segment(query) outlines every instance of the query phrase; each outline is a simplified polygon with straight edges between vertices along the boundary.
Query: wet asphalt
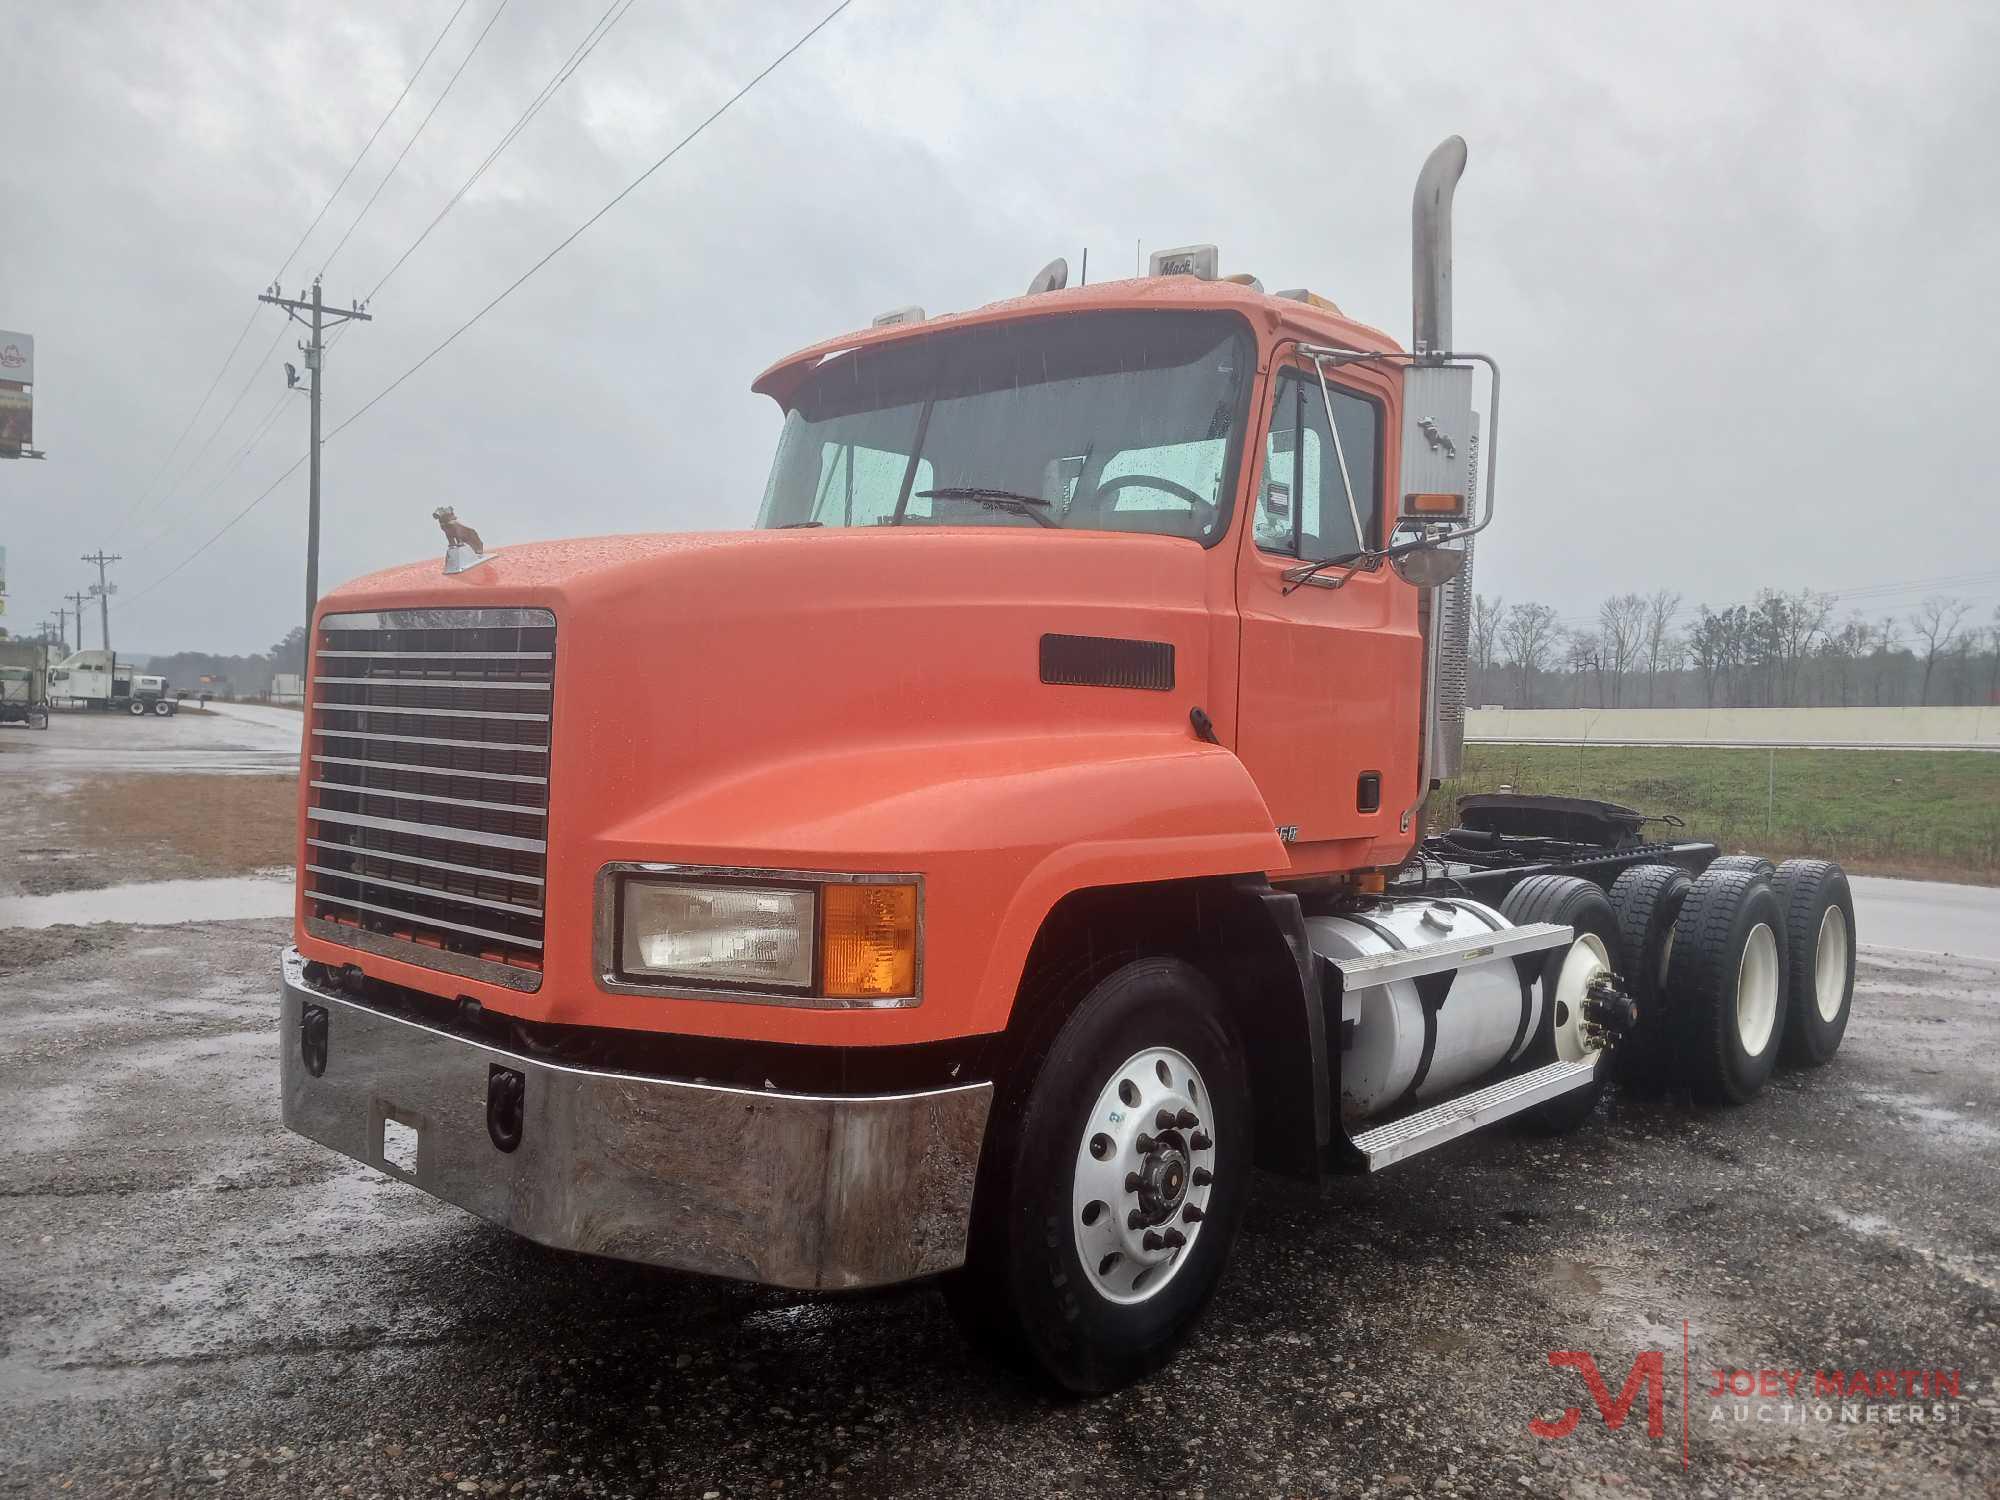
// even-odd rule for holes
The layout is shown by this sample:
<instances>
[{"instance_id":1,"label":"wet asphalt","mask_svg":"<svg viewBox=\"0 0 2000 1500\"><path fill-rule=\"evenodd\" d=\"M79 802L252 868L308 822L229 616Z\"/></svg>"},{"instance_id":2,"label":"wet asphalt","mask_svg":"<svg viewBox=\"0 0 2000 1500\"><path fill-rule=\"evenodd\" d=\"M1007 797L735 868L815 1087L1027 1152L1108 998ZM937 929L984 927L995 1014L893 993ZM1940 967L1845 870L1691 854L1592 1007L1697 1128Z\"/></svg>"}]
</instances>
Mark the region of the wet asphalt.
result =
<instances>
[{"instance_id":1,"label":"wet asphalt","mask_svg":"<svg viewBox=\"0 0 2000 1500\"><path fill-rule=\"evenodd\" d=\"M1707 1112L1676 1101L1617 1100L1568 1142L1488 1131L1368 1181L1340 1180L1328 1192L1262 1178L1230 1271L1202 1326L1170 1370L1098 1402L1061 1401L965 1345L930 1285L852 1298L783 1294L544 1251L284 1132L277 1121L273 1020L280 921L0 931L0 1394L0 1493L145 1496L792 1495L1973 1495L2000 1492L1994 1377L2000 1337L2000 964L1866 957L1849 1043L1825 1071L1783 1075L1748 1108ZM1716 1370L1958 1370L1962 1392L1911 1424L1900 1398L1780 1415L1777 1401L1709 1401ZM1644 1390L1621 1428L1609 1431L1577 1372L1548 1365L1550 1350L1590 1351L1615 1397L1637 1358L1660 1354L1662 1434L1649 1436ZM1542 1439L1527 1424L1580 1409L1570 1436Z\"/></svg>"}]
</instances>

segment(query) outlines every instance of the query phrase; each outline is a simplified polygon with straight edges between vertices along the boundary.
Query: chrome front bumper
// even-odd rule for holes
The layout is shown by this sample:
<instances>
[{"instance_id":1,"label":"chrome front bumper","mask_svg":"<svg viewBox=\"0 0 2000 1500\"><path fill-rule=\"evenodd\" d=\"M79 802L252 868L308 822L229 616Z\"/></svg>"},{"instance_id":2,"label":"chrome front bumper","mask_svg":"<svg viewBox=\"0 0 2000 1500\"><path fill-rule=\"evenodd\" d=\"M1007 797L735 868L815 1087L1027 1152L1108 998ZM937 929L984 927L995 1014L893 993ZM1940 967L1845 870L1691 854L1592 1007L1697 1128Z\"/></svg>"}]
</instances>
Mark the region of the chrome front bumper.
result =
<instances>
[{"instance_id":1,"label":"chrome front bumper","mask_svg":"<svg viewBox=\"0 0 2000 1500\"><path fill-rule=\"evenodd\" d=\"M540 1243L552 1247L793 1288L824 1289L881 1286L962 1265L974 1181L992 1090L986 1082L920 1093L850 1097L784 1094L574 1068L512 1053L375 1011L308 983L299 953L284 952L280 1039L283 1121L287 1128ZM519 1145L507 1152L494 1145L487 1123L489 1079L496 1068L513 1070L525 1080ZM308 1005L326 1013L322 1073L308 1069L302 1020Z\"/></svg>"}]
</instances>

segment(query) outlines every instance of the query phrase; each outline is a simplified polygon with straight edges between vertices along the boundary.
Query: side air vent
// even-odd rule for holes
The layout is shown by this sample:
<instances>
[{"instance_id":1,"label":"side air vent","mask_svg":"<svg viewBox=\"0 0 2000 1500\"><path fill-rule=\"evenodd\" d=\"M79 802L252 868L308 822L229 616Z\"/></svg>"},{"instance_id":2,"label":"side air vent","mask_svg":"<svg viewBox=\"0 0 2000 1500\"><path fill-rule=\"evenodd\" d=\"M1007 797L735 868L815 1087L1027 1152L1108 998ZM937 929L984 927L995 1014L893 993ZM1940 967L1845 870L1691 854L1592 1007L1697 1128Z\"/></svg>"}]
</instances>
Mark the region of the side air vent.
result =
<instances>
[{"instance_id":1,"label":"side air vent","mask_svg":"<svg viewBox=\"0 0 2000 1500\"><path fill-rule=\"evenodd\" d=\"M1040 646L1040 678L1046 684L1170 691L1174 686L1174 646L1169 642L1058 634L1044 634Z\"/></svg>"}]
</instances>

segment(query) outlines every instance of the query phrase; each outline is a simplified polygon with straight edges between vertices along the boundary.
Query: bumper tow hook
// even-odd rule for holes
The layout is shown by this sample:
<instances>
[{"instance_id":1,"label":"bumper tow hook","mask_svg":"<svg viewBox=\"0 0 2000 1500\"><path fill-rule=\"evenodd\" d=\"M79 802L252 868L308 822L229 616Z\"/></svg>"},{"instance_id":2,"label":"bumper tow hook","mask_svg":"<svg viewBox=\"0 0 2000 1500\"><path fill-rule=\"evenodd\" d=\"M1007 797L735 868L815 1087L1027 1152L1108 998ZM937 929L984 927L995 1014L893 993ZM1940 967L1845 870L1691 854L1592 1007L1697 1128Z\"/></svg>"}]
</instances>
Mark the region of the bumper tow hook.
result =
<instances>
[{"instance_id":1,"label":"bumper tow hook","mask_svg":"<svg viewBox=\"0 0 2000 1500\"><path fill-rule=\"evenodd\" d=\"M523 1129L525 1090L525 1078L520 1072L497 1065L490 1067L488 1086L486 1115L489 1136L495 1148L504 1153L511 1153L521 1144Z\"/></svg>"}]
</instances>

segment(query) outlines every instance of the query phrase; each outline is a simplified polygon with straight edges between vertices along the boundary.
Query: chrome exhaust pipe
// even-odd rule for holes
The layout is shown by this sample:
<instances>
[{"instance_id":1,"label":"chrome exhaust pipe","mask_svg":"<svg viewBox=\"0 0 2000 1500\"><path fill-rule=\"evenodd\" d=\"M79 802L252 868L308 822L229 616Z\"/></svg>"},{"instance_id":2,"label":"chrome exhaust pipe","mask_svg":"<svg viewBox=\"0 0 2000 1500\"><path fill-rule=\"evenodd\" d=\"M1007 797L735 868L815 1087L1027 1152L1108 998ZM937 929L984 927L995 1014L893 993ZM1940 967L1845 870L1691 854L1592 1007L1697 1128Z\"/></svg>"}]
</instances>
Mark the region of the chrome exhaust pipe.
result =
<instances>
[{"instance_id":1,"label":"chrome exhaust pipe","mask_svg":"<svg viewBox=\"0 0 2000 1500\"><path fill-rule=\"evenodd\" d=\"M1413 353L1432 356L1449 352L1452 346L1452 202L1455 189L1467 163L1467 147L1462 137L1453 134L1437 146L1428 157L1418 177L1413 200Z\"/></svg>"}]
</instances>

